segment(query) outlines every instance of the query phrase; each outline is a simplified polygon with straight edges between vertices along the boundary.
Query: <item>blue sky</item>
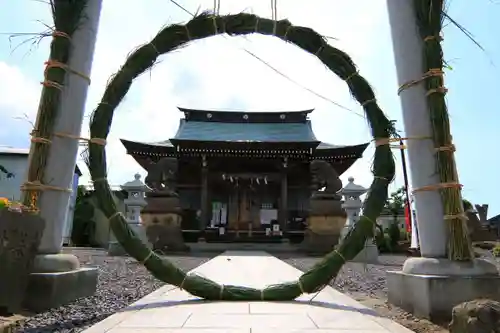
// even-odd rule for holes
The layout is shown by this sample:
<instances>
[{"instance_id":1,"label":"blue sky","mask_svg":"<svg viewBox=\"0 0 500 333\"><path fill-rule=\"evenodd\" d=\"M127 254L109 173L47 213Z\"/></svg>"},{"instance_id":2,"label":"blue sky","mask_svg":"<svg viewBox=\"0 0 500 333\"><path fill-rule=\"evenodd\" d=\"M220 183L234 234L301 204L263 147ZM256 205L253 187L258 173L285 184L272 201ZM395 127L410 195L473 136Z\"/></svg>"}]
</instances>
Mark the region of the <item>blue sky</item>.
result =
<instances>
[{"instance_id":1,"label":"blue sky","mask_svg":"<svg viewBox=\"0 0 500 333\"><path fill-rule=\"evenodd\" d=\"M131 179L140 168L125 152L118 139L149 141L166 139L174 135L180 115L175 106L211 109L234 109L251 111L316 109L311 116L316 134L323 141L338 144L355 144L370 141L369 130L361 114L362 110L350 97L345 85L313 57L289 45L270 37L255 36L248 39L217 37L194 43L180 51L164 56L154 70L138 79L115 116L108 148L110 179L116 185ZM490 203L490 215L500 213L500 202L496 193L500 187L500 178L497 173L499 163L500 122L497 117L500 69L500 46L495 31L500 31L500 2L485 0L452 0L449 15L468 29L487 51L481 51L456 28L448 24L444 32L445 59L454 67L446 76L452 132L457 149L456 155L460 179L464 186L464 196L476 204ZM313 7L306 1L289 0L278 2L278 18L290 18L294 24L308 26L325 35L336 37L331 44L349 53L372 85L383 108L391 119L401 119L388 21L384 0L356 0L346 1L316 0ZM148 0L148 8L139 0L105 0L103 9L86 110L87 116L99 101L108 77L117 70L131 50L148 40L164 25L188 20L189 16L167 0ZM0 35L0 145L28 148L30 124L35 119L44 62L48 56L49 39L42 41L38 47L20 46L14 53L12 48L23 40L19 38L9 41L8 35ZM44 29L40 22L52 24L47 5L35 0L0 0L0 32L38 32ZM236 13L244 10L271 17L269 0L221 1L221 13ZM364 155L343 177L354 176L357 183L368 186L371 180L370 167L373 151L371 146ZM278 75L242 50L248 49L300 84L350 109L346 111L316 96ZM213 0L185 0L180 2L192 12L212 8ZM399 169L393 187L400 186L403 180ZM88 121L86 117L83 134L87 133Z\"/></svg>"}]
</instances>

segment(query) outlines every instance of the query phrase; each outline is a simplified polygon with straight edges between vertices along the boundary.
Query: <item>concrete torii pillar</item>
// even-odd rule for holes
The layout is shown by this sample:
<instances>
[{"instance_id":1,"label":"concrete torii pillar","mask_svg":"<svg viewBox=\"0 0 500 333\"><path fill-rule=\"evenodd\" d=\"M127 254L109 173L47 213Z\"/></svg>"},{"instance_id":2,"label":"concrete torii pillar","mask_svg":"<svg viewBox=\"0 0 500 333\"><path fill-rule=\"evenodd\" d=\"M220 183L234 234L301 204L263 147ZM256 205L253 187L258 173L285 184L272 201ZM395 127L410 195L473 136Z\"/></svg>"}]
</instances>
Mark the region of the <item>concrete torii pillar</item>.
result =
<instances>
[{"instance_id":1,"label":"concrete torii pillar","mask_svg":"<svg viewBox=\"0 0 500 333\"><path fill-rule=\"evenodd\" d=\"M444 314L451 315L452 307L461 302L483 297L500 299L500 278L495 265L483 260L461 263L446 259L447 243L448 238L441 197L438 191L422 191L414 194L416 218L422 258L408 258L401 271L388 272L387 279L390 302L418 315L432 319ZM413 80L421 78L424 73L423 64L423 42L419 36L414 8L415 0L387 0L387 5L393 44L398 84L402 85ZM423 82L401 92L400 96L404 126L407 137L433 137L424 84ZM411 172L411 182L414 189L441 183L437 171L433 144L431 140L408 140L407 150Z\"/></svg>"},{"instance_id":2,"label":"concrete torii pillar","mask_svg":"<svg viewBox=\"0 0 500 333\"><path fill-rule=\"evenodd\" d=\"M93 295L96 289L98 271L94 268L81 268L77 257L71 254L61 254L65 221L71 193L64 191L45 191L40 194L39 206L41 217L45 219L46 225L34 264L34 273L30 278L30 290L27 294L26 306L38 310L58 306L78 298ZM71 39L71 47L68 65L74 72L83 75L76 75L68 70L66 76L59 106L58 114L54 127L54 132L64 133L70 136L80 137L89 82L85 77L90 77L99 22L102 5L102 0L86 0L78 27ZM52 140L47 161L44 178L50 181L50 185L60 188L69 189L71 185L76 163L79 141L68 137L60 137L54 136Z\"/></svg>"}]
</instances>

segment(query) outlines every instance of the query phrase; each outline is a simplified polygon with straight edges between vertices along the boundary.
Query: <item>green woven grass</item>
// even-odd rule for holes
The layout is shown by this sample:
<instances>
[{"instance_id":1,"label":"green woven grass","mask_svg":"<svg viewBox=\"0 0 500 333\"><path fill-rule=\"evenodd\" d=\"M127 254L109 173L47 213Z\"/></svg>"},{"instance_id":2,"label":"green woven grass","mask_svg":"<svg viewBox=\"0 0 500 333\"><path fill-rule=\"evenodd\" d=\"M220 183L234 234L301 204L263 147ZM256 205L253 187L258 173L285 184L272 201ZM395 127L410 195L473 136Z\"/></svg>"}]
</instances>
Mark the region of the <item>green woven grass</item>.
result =
<instances>
[{"instance_id":1,"label":"green woven grass","mask_svg":"<svg viewBox=\"0 0 500 333\"><path fill-rule=\"evenodd\" d=\"M437 70L443 70L444 64L440 33L441 33L443 21L446 16L445 10L446 0L413 0L419 34L424 41L423 54L422 58L424 71ZM449 217L446 221L448 229L447 246L448 259L460 261L469 261L475 258L465 218L460 186L440 189L444 213ZM425 80L425 86L428 92L427 98L435 148L449 148L453 146L448 112L446 102L443 76L432 76ZM459 183L454 154L454 149L436 150L436 164L441 183Z\"/></svg>"},{"instance_id":2,"label":"green woven grass","mask_svg":"<svg viewBox=\"0 0 500 333\"><path fill-rule=\"evenodd\" d=\"M381 212L388 194L388 184L392 181L395 170L394 160L389 145L379 145L376 149L373 167L374 178L360 220L348 233L337 249L328 254L309 271L305 273L296 281L269 286L261 290L242 286L222 285L198 275L188 275L169 261L152 252L141 241L129 227L123 216L117 213L117 209L112 197L110 187L106 180L107 174L106 153L104 146L89 144L87 160L100 208L110 220L111 227L118 241L129 254L142 263L157 278L169 284L176 285L196 296L211 300L292 300L304 293L314 292L326 285L335 277L346 260L351 260L363 249L367 238L373 236L374 222ZM313 54L341 79L345 81L353 97L362 104L374 139L388 138L395 133L393 126L376 103L374 93L367 81L357 73L357 68L348 55L329 45L321 35L309 28L294 26L287 20L275 21L244 13L235 15L217 16L204 13L190 20L186 25L171 25L161 30L151 42L138 48L130 55L121 69L110 80L101 102L95 110L91 121L90 130L92 138L107 138L115 110L128 91L134 79L154 65L160 55L178 49L190 41L209 37L223 33L231 35L245 35L255 33L266 35L273 35L285 41L296 45L305 51Z\"/></svg>"}]
</instances>

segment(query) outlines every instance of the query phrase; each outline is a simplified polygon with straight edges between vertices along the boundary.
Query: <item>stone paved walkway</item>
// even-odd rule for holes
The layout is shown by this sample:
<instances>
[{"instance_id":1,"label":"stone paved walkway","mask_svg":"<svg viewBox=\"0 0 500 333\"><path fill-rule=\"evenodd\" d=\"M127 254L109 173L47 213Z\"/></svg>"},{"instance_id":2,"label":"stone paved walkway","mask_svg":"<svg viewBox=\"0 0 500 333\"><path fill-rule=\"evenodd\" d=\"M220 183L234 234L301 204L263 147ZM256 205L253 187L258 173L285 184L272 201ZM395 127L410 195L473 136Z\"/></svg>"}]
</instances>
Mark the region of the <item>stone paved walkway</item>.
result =
<instances>
[{"instance_id":1,"label":"stone paved walkway","mask_svg":"<svg viewBox=\"0 0 500 333\"><path fill-rule=\"evenodd\" d=\"M363 306L349 297L329 287L318 294L304 295L292 302L210 302L202 301L177 288L170 286L164 286L118 313L84 331L86 333L242 333L296 333L300 332L323 333L345 333L349 332L364 333L374 332L411 333L411 331L388 319L379 316L372 310ZM226 252L192 271L221 283L251 286L260 288L266 285L297 279L302 272L264 252Z\"/></svg>"}]
</instances>

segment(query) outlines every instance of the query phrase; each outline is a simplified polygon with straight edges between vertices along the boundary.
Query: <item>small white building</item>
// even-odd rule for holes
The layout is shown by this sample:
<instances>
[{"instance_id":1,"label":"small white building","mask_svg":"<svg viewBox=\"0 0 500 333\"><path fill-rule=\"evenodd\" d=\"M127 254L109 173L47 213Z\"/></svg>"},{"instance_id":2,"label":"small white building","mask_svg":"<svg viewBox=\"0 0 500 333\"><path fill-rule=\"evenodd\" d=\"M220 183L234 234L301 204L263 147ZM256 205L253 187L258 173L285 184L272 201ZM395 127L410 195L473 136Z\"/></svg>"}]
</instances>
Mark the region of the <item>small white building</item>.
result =
<instances>
[{"instance_id":1,"label":"small white building","mask_svg":"<svg viewBox=\"0 0 500 333\"><path fill-rule=\"evenodd\" d=\"M7 147L0 147L0 163L11 176L0 171L0 197L3 197L13 201L20 201L22 193L20 189L25 179L27 173L29 149L23 149ZM74 205L75 204L79 178L82 174L77 165L76 167L72 186L73 192L68 207L68 211L66 216L66 220L64 236L64 243L68 244L70 240L73 217Z\"/></svg>"},{"instance_id":2,"label":"small white building","mask_svg":"<svg viewBox=\"0 0 500 333\"><path fill-rule=\"evenodd\" d=\"M381 226L384 230L390 227L390 226L396 219L399 229L405 232L406 228L406 221L404 213L404 210L401 210L397 216L395 216L390 212L385 209L384 209L381 214L377 219L377 224Z\"/></svg>"}]
</instances>

